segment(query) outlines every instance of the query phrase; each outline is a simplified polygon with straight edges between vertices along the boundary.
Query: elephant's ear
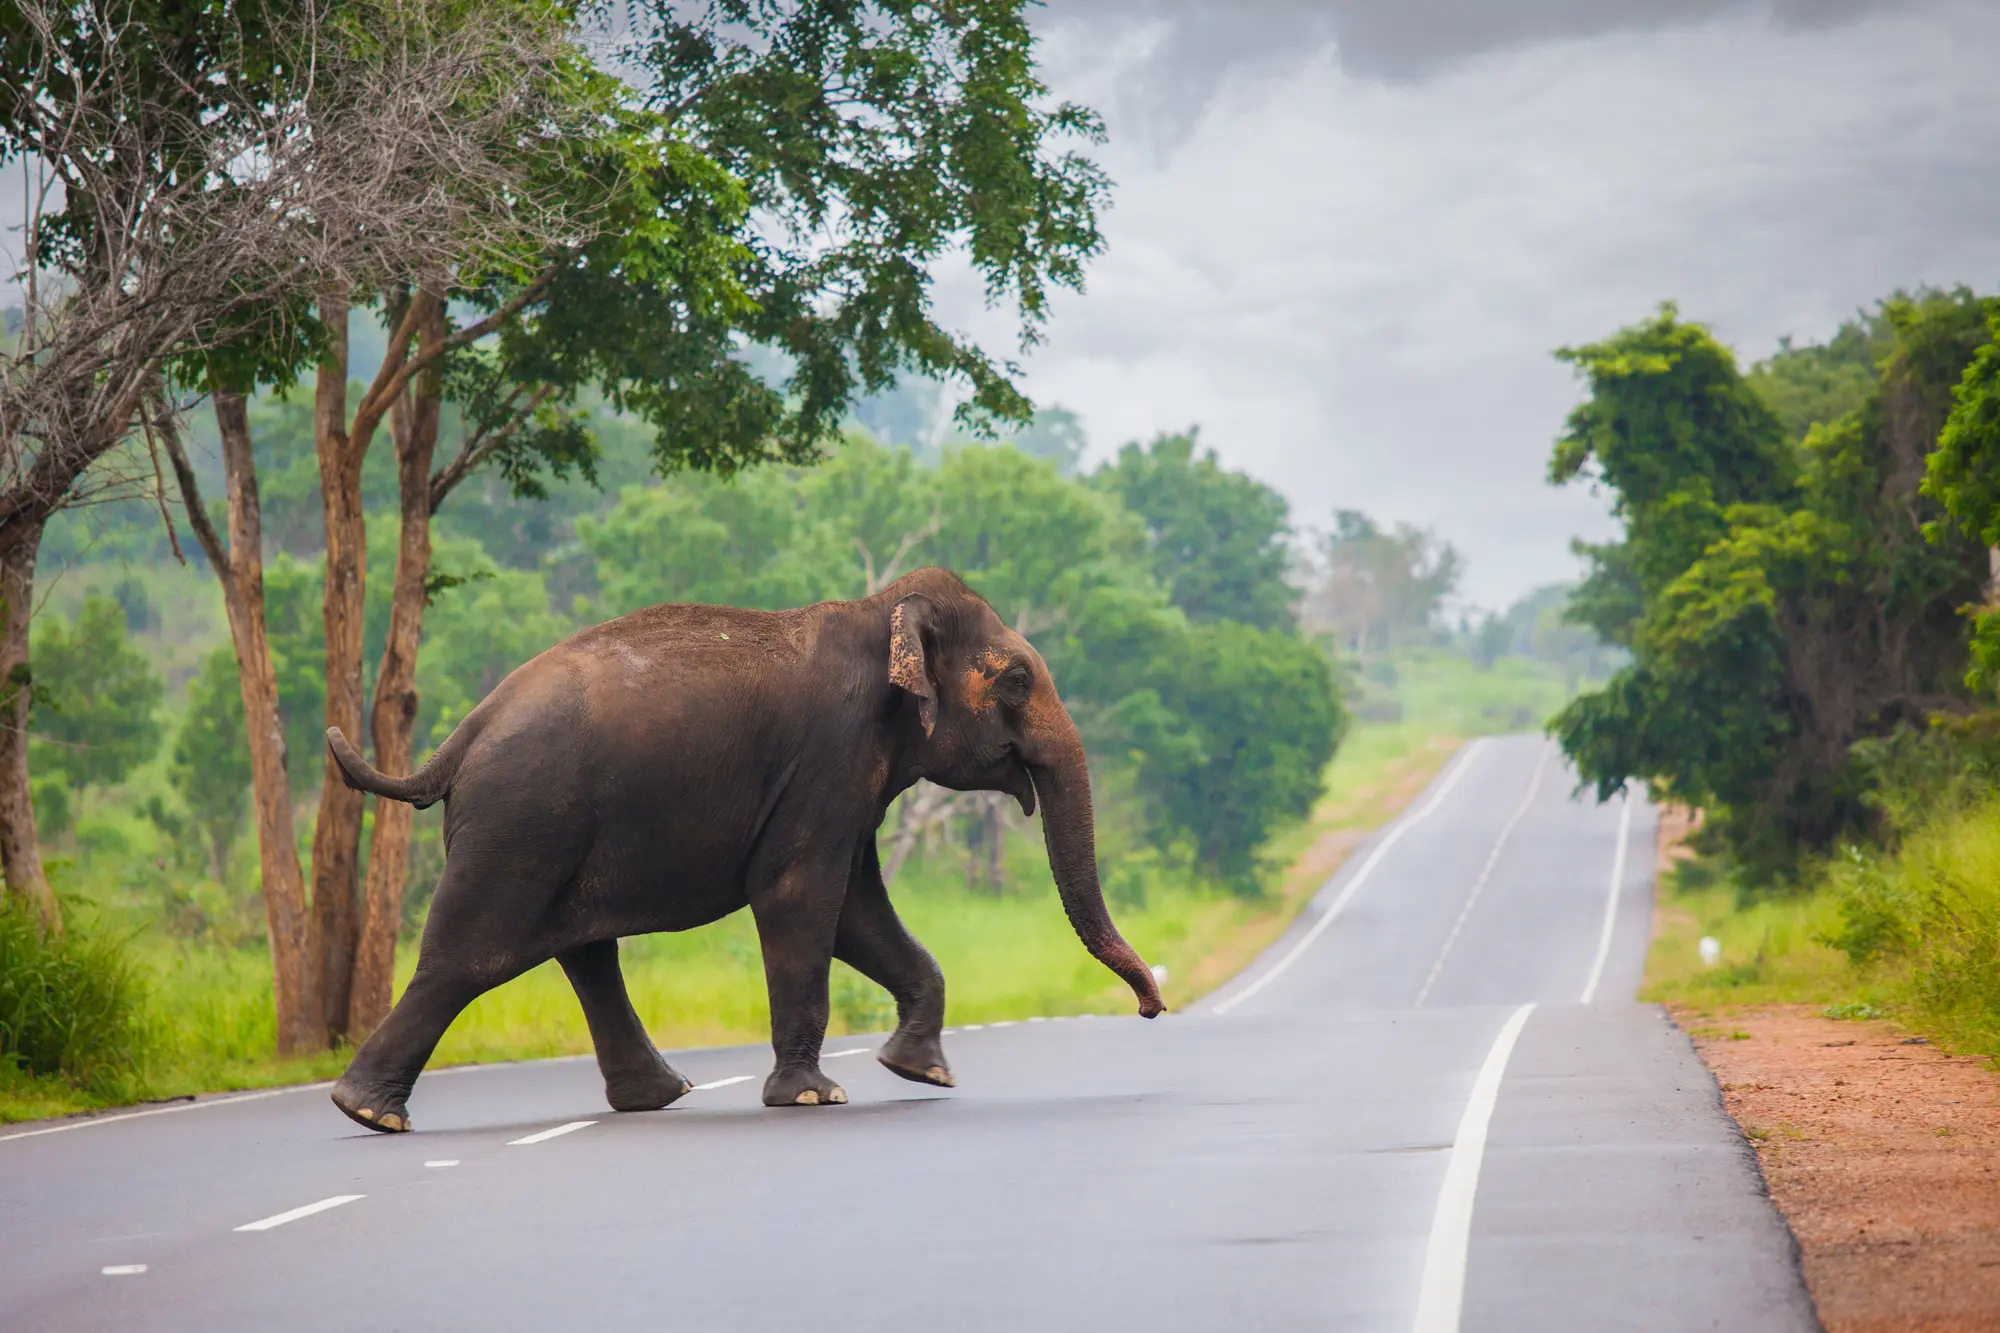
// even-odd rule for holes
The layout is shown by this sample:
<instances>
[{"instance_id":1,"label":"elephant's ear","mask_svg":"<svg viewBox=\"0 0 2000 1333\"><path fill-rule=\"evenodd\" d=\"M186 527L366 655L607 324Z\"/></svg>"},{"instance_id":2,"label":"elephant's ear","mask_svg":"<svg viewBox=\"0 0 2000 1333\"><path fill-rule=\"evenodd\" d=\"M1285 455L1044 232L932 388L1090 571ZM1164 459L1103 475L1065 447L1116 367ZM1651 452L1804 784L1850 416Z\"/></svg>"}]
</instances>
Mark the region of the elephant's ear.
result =
<instances>
[{"instance_id":1,"label":"elephant's ear","mask_svg":"<svg viewBox=\"0 0 2000 1333\"><path fill-rule=\"evenodd\" d=\"M888 675L891 683L915 696L918 702L920 720L927 736L933 733L936 719L937 697L927 664L924 637L932 618L932 604L923 596L910 596L899 601L892 610L889 649Z\"/></svg>"}]
</instances>

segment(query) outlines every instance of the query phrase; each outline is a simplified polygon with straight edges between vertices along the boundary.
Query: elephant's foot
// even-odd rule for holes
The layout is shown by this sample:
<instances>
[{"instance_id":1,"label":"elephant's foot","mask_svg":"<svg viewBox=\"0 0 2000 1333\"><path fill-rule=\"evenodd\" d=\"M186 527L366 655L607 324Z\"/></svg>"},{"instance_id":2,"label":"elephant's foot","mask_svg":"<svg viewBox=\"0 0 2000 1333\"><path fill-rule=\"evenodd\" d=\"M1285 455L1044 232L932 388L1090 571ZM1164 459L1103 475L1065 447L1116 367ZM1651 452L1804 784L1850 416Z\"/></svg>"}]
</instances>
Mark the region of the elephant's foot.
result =
<instances>
[{"instance_id":1,"label":"elephant's foot","mask_svg":"<svg viewBox=\"0 0 2000 1333\"><path fill-rule=\"evenodd\" d=\"M955 1080L949 1069L937 1034L915 1034L899 1029L877 1052L878 1062L895 1074L909 1080L945 1087L955 1087Z\"/></svg>"},{"instance_id":2,"label":"elephant's foot","mask_svg":"<svg viewBox=\"0 0 2000 1333\"><path fill-rule=\"evenodd\" d=\"M825 1076L815 1065L775 1069L764 1084L763 1103L768 1107L837 1105L846 1103L847 1096L844 1090Z\"/></svg>"},{"instance_id":3,"label":"elephant's foot","mask_svg":"<svg viewBox=\"0 0 2000 1333\"><path fill-rule=\"evenodd\" d=\"M370 1129L386 1133L408 1132L413 1128L408 1115L406 1100L408 1089L360 1078L351 1069L334 1085L330 1099L349 1118Z\"/></svg>"},{"instance_id":4,"label":"elephant's foot","mask_svg":"<svg viewBox=\"0 0 2000 1333\"><path fill-rule=\"evenodd\" d=\"M651 1062L629 1070L607 1071L605 1077L607 1100L613 1109L620 1112L652 1111L666 1107L691 1091L690 1082L655 1052L651 1052Z\"/></svg>"}]
</instances>

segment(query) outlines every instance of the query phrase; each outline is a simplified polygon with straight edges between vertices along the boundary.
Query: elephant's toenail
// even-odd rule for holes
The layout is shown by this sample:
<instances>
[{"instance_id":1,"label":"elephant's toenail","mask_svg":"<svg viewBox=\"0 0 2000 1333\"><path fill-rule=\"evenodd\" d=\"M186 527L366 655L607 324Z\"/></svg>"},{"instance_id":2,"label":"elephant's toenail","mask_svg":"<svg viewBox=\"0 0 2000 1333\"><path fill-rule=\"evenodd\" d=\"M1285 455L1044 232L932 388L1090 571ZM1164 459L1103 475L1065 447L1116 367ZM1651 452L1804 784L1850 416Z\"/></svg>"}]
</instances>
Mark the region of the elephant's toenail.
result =
<instances>
[{"instance_id":1,"label":"elephant's toenail","mask_svg":"<svg viewBox=\"0 0 2000 1333\"><path fill-rule=\"evenodd\" d=\"M819 1095L815 1090L809 1089L799 1093L795 1100L795 1104L802 1105L818 1105L820 1100Z\"/></svg>"},{"instance_id":2,"label":"elephant's toenail","mask_svg":"<svg viewBox=\"0 0 2000 1333\"><path fill-rule=\"evenodd\" d=\"M831 1104L846 1104L847 1097L843 1089L836 1086L829 1091L826 1100Z\"/></svg>"},{"instance_id":3,"label":"elephant's toenail","mask_svg":"<svg viewBox=\"0 0 2000 1333\"><path fill-rule=\"evenodd\" d=\"M375 1117L375 1113L371 1108L365 1107L361 1107L354 1113L363 1120L373 1120Z\"/></svg>"},{"instance_id":4,"label":"elephant's toenail","mask_svg":"<svg viewBox=\"0 0 2000 1333\"><path fill-rule=\"evenodd\" d=\"M407 1122L399 1116L392 1113L382 1115L379 1123L385 1128L395 1131L401 1132L407 1129Z\"/></svg>"},{"instance_id":5,"label":"elephant's toenail","mask_svg":"<svg viewBox=\"0 0 2000 1333\"><path fill-rule=\"evenodd\" d=\"M941 1066L932 1066L927 1072L927 1077L936 1084L949 1087L955 1086L955 1080L948 1070Z\"/></svg>"}]
</instances>

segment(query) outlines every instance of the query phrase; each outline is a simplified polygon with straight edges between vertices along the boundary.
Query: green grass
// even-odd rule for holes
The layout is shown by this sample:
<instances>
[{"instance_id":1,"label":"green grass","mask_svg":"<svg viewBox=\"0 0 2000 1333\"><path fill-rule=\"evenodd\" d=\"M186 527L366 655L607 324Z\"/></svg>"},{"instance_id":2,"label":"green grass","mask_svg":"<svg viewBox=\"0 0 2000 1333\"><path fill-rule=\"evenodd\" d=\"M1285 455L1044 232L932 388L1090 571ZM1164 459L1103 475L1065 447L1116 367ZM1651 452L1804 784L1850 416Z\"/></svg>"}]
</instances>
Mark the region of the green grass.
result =
<instances>
[{"instance_id":1,"label":"green grass","mask_svg":"<svg viewBox=\"0 0 2000 1333\"><path fill-rule=\"evenodd\" d=\"M1414 646L1402 649L1392 658L1373 660L1360 665L1357 704L1361 717L1385 721L1392 718L1406 726L1466 736L1538 730L1573 696L1576 687L1556 664L1519 657L1503 657L1484 668L1456 653L1440 647Z\"/></svg>"},{"instance_id":2,"label":"green grass","mask_svg":"<svg viewBox=\"0 0 2000 1333\"><path fill-rule=\"evenodd\" d=\"M1200 883L1147 848L1137 830L1120 827L1108 802L1099 845L1107 868L1138 867L1120 880L1111 905L1120 928L1149 961L1166 967L1168 1004L1182 1006L1225 980L1277 936L1361 832L1392 816L1450 756L1458 739L1410 723L1356 729L1329 769L1327 793L1308 820L1272 843L1266 895L1252 900ZM105 913L134 934L128 949L144 990L143 1052L126 1079L92 1090L58 1078L0 1074L0 1121L30 1119L138 1100L322 1079L336 1075L347 1059L342 1051L290 1062L275 1060L268 957L260 946L177 940L145 909L152 879L142 875L128 895L125 914ZM1070 930L1046 867L1037 825L1016 819L1010 827L1007 892L992 896L967 889L963 864L949 855L911 863L892 890L900 914L938 958L948 979L948 1020L952 1024L1134 1009L1130 991L1085 952ZM663 1048L767 1040L768 1012L753 924L742 912L702 930L626 940L621 954L636 1009ZM580 1011L560 969L549 963L482 997L457 1020L438 1049L435 1065L577 1054L591 1049ZM894 1020L886 994L839 964L835 966L832 1034L882 1030ZM399 959L401 978L415 965L415 946L405 946Z\"/></svg>"},{"instance_id":3,"label":"green grass","mask_svg":"<svg viewBox=\"0 0 2000 1333\"><path fill-rule=\"evenodd\" d=\"M1732 883L1686 870L1664 878L1657 889L1654 935L1648 957L1642 999L1703 1009L1778 1003L1833 1004L1865 1002L1870 982L1857 972L1846 955L1824 942L1825 934L1839 923L1839 905L1831 892L1813 891L1743 902ZM1698 943L1706 935L1721 944L1721 955L1713 968L1702 963Z\"/></svg>"},{"instance_id":4,"label":"green grass","mask_svg":"<svg viewBox=\"0 0 2000 1333\"><path fill-rule=\"evenodd\" d=\"M1891 1018L1958 1053L2000 1057L2000 800L1991 799L1942 812L1910 833L1894 850L1849 848L1807 871L1798 891L1778 896L1749 897L1701 866L1685 867L1662 884L1643 998L1713 1011L1760 1004L1811 1004L1835 1018ZM1715 967L1702 965L1697 942L1707 934L1723 945Z\"/></svg>"}]
</instances>

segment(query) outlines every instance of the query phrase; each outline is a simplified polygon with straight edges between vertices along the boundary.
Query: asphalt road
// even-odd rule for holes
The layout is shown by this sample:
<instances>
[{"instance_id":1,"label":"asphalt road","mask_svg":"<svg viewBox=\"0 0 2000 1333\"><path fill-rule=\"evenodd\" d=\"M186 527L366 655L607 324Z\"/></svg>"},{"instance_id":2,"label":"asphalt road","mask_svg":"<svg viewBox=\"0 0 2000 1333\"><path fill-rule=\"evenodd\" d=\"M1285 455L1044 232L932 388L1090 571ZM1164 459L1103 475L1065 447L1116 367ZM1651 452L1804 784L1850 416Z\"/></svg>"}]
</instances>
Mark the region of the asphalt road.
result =
<instances>
[{"instance_id":1,"label":"asphalt road","mask_svg":"<svg viewBox=\"0 0 2000 1333\"><path fill-rule=\"evenodd\" d=\"M1354 855L1288 935L1232 985L1189 1013L1022 1023L956 1031L946 1042L960 1086L949 1093L896 1080L867 1058L874 1039L831 1039L827 1067L853 1098L845 1108L766 1110L757 1104L768 1049L679 1051L673 1062L704 1088L664 1113L614 1115L588 1058L440 1072L424 1076L410 1105L418 1133L384 1137L355 1129L313 1088L255 1094L96 1120L0 1130L0 1327L9 1330L1009 1330L1737 1330L1772 1333L1817 1329L1790 1240L1709 1077L1659 1010L1632 1002L1648 929L1652 813L1570 800L1571 776L1539 737L1469 746L1402 818Z\"/></svg>"}]
</instances>

